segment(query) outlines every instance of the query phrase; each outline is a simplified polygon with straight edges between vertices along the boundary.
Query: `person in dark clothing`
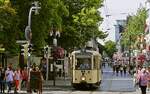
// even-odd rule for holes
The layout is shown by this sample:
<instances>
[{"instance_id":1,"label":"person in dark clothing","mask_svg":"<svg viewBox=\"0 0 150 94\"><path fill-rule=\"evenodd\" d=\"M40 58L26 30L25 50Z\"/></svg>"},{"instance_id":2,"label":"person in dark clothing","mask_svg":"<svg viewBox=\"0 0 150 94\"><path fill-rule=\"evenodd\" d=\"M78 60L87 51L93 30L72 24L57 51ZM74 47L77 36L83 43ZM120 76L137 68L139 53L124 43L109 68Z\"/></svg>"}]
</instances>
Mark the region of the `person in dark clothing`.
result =
<instances>
[{"instance_id":1,"label":"person in dark clothing","mask_svg":"<svg viewBox=\"0 0 150 94\"><path fill-rule=\"evenodd\" d=\"M43 57L41 60L40 67L40 69L42 73L44 80L46 80L46 75L47 69L46 58Z\"/></svg>"},{"instance_id":2,"label":"person in dark clothing","mask_svg":"<svg viewBox=\"0 0 150 94\"><path fill-rule=\"evenodd\" d=\"M124 76L126 76L126 71L127 67L126 63L123 67Z\"/></svg>"},{"instance_id":3,"label":"person in dark clothing","mask_svg":"<svg viewBox=\"0 0 150 94\"><path fill-rule=\"evenodd\" d=\"M113 68L113 76L115 73L116 69L116 65L114 63Z\"/></svg>"},{"instance_id":4,"label":"person in dark clothing","mask_svg":"<svg viewBox=\"0 0 150 94\"><path fill-rule=\"evenodd\" d=\"M121 77L123 73L123 67L124 66L120 65L120 73Z\"/></svg>"},{"instance_id":5,"label":"person in dark clothing","mask_svg":"<svg viewBox=\"0 0 150 94\"><path fill-rule=\"evenodd\" d=\"M5 71L2 67L0 70L0 81L1 93L6 93L4 92L5 90L5 79L4 81L5 75Z\"/></svg>"},{"instance_id":6,"label":"person in dark clothing","mask_svg":"<svg viewBox=\"0 0 150 94\"><path fill-rule=\"evenodd\" d=\"M116 65L116 76L118 76L120 66L118 65Z\"/></svg>"}]
</instances>

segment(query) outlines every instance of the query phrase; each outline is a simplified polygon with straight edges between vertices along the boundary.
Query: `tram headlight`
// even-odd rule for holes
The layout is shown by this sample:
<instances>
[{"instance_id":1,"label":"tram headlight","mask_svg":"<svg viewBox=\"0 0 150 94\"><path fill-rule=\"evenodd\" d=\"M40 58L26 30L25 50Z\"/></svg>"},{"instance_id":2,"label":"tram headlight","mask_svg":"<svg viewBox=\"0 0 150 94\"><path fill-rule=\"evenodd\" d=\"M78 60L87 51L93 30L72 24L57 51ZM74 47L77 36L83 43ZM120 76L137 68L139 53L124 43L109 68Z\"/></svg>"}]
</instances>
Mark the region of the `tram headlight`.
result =
<instances>
[{"instance_id":1,"label":"tram headlight","mask_svg":"<svg viewBox=\"0 0 150 94\"><path fill-rule=\"evenodd\" d=\"M82 76L81 79L83 81L87 80L86 79L85 76Z\"/></svg>"}]
</instances>

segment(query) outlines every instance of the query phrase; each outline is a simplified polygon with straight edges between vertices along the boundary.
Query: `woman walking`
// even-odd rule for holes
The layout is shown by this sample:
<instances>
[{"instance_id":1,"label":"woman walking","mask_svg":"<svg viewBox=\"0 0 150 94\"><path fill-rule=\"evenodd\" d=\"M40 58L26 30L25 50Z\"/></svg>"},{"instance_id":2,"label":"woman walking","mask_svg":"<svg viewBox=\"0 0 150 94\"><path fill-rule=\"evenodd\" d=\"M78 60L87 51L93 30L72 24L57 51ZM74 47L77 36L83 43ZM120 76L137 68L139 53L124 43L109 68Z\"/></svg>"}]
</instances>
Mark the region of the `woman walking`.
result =
<instances>
[{"instance_id":1,"label":"woman walking","mask_svg":"<svg viewBox=\"0 0 150 94\"><path fill-rule=\"evenodd\" d=\"M138 77L139 86L141 89L142 94L146 94L146 90L148 82L148 73L147 73L145 68L144 67L141 71L141 72Z\"/></svg>"},{"instance_id":2,"label":"woman walking","mask_svg":"<svg viewBox=\"0 0 150 94\"><path fill-rule=\"evenodd\" d=\"M27 72L27 68L25 66L24 68L21 72L22 78L21 87L26 87L27 85L28 76Z\"/></svg>"},{"instance_id":3,"label":"woman walking","mask_svg":"<svg viewBox=\"0 0 150 94\"><path fill-rule=\"evenodd\" d=\"M21 76L20 71L21 70L17 69L14 74L15 87L15 92L17 92L17 90L20 90L19 84L21 80Z\"/></svg>"}]
</instances>

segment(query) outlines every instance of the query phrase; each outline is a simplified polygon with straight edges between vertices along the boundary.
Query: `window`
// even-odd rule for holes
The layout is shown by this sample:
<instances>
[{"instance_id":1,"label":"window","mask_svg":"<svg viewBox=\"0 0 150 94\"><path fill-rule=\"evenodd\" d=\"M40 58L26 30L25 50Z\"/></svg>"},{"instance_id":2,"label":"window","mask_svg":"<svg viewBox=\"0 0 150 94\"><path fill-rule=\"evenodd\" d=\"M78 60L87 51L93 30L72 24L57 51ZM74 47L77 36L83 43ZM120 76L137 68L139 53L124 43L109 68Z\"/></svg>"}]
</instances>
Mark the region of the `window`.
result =
<instances>
[{"instance_id":1,"label":"window","mask_svg":"<svg viewBox=\"0 0 150 94\"><path fill-rule=\"evenodd\" d=\"M91 68L91 59L89 58L77 58L76 61L76 69L83 70L90 70Z\"/></svg>"}]
</instances>

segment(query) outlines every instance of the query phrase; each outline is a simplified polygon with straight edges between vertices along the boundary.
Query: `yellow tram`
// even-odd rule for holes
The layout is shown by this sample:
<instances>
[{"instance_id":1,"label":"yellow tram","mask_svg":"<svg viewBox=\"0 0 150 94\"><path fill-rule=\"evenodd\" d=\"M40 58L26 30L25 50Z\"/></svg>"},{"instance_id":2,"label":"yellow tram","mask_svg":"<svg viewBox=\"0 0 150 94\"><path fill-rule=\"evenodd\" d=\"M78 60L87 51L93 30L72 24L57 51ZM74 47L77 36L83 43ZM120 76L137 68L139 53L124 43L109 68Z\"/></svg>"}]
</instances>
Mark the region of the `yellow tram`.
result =
<instances>
[{"instance_id":1,"label":"yellow tram","mask_svg":"<svg viewBox=\"0 0 150 94\"><path fill-rule=\"evenodd\" d=\"M98 51L83 49L81 50L73 51L71 54L70 58L71 68L72 85L74 88L78 88L83 86L86 87L84 86L95 87L99 87L102 79L101 62L101 56L99 52Z\"/></svg>"}]
</instances>

